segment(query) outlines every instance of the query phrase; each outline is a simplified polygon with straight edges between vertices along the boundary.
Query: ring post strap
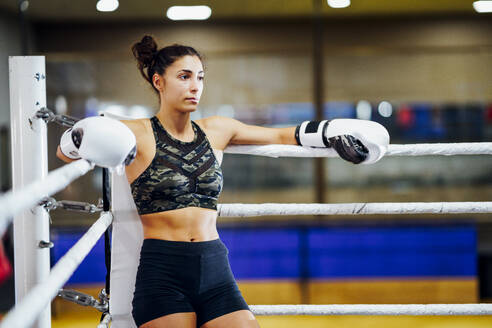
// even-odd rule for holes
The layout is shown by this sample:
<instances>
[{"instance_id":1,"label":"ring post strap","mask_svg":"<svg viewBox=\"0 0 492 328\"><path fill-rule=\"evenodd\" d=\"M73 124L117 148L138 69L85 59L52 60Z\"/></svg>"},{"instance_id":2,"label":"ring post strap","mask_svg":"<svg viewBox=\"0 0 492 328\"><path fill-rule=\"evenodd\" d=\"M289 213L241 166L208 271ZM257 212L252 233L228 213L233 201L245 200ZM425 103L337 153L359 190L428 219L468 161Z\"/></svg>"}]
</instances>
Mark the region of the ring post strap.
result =
<instances>
[{"instance_id":1,"label":"ring post strap","mask_svg":"<svg viewBox=\"0 0 492 328\"><path fill-rule=\"evenodd\" d=\"M111 253L110 230L111 226L105 231L104 236L105 262L106 271L105 284L105 293L109 299L110 296L110 283L111 261ZM110 176L109 169L103 168L103 185L103 207L104 211L109 211L111 207L111 193ZM109 312L104 312L101 316L100 322L102 323L109 315Z\"/></svg>"}]
</instances>

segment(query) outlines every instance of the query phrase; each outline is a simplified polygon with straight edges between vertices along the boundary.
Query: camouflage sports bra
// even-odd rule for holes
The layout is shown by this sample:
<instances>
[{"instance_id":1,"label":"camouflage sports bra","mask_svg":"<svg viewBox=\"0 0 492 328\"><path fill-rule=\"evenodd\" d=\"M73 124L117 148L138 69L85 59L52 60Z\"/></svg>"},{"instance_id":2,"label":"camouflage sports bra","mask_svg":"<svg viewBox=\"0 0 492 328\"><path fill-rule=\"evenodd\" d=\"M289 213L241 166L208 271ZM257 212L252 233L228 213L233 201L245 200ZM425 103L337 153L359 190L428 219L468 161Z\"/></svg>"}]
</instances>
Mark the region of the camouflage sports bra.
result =
<instances>
[{"instance_id":1,"label":"camouflage sports bra","mask_svg":"<svg viewBox=\"0 0 492 328\"><path fill-rule=\"evenodd\" d=\"M163 127L157 117L150 118L156 144L156 153L151 163L141 175L131 183L132 193L139 215L159 212L193 206L217 210L217 201L223 185L223 178L220 165L205 134L195 122L191 121L195 136L193 141L185 142L174 138Z\"/></svg>"}]
</instances>

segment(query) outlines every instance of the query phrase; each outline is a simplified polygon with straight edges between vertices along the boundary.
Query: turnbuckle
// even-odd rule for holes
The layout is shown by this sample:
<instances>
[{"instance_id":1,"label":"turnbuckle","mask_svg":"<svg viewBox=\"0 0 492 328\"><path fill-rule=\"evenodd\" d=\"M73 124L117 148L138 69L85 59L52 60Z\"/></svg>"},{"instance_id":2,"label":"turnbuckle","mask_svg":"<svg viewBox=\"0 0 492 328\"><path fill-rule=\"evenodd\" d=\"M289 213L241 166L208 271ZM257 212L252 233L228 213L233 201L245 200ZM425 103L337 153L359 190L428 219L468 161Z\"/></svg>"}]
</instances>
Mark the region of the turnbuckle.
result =
<instances>
[{"instance_id":1,"label":"turnbuckle","mask_svg":"<svg viewBox=\"0 0 492 328\"><path fill-rule=\"evenodd\" d=\"M48 212L55 209L60 208L71 211L74 211L88 213L90 214L102 211L103 207L102 199L99 199L97 205L92 204L84 202L65 200L58 201L51 197L44 197L39 204L39 205L44 207Z\"/></svg>"},{"instance_id":2,"label":"turnbuckle","mask_svg":"<svg viewBox=\"0 0 492 328\"><path fill-rule=\"evenodd\" d=\"M75 303L84 306L88 306L93 307L99 311L104 313L108 311L109 307L109 298L104 289L101 290L99 294L99 300L97 300L92 296L75 290L67 289L59 289L58 296L64 299Z\"/></svg>"},{"instance_id":3,"label":"turnbuckle","mask_svg":"<svg viewBox=\"0 0 492 328\"><path fill-rule=\"evenodd\" d=\"M58 114L54 114L54 112L49 109L45 107L42 108L36 112L35 117L38 118L42 119L47 123L54 122L60 125L67 127L71 127L80 119L69 116Z\"/></svg>"}]
</instances>

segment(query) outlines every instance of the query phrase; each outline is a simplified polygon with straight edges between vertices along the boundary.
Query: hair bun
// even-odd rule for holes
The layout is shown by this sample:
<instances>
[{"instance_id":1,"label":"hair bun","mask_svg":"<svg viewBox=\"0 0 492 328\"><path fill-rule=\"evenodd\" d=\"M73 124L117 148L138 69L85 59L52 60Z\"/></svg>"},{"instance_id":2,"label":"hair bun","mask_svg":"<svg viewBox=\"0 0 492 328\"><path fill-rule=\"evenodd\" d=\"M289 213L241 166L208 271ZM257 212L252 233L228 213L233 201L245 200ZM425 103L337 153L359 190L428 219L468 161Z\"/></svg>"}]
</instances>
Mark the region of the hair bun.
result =
<instances>
[{"instance_id":1,"label":"hair bun","mask_svg":"<svg viewBox=\"0 0 492 328\"><path fill-rule=\"evenodd\" d=\"M157 52L158 47L156 42L152 36L145 35L140 42L135 43L132 47L132 51L134 56L139 62L139 66L143 68L150 67L152 63Z\"/></svg>"},{"instance_id":2,"label":"hair bun","mask_svg":"<svg viewBox=\"0 0 492 328\"><path fill-rule=\"evenodd\" d=\"M154 74L158 74L159 76L163 76L167 68L177 60L185 56L195 56L202 60L201 56L194 48L187 46L176 44L162 48L158 50L157 44L152 36L145 35L140 42L136 42L131 48L134 56L137 60L137 66L142 76L152 87L155 92L159 95L160 92L154 84L153 80Z\"/></svg>"}]
</instances>

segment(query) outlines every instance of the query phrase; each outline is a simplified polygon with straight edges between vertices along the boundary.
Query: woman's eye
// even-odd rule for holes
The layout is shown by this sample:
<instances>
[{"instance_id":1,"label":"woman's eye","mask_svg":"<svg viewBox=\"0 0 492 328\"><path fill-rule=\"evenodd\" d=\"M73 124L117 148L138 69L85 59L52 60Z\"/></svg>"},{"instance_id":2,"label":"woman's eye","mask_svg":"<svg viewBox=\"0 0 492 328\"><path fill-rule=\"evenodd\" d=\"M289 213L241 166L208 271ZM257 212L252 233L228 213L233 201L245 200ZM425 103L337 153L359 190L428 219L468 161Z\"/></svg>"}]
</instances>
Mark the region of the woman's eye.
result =
<instances>
[{"instance_id":1,"label":"woman's eye","mask_svg":"<svg viewBox=\"0 0 492 328\"><path fill-rule=\"evenodd\" d=\"M200 76L197 78L201 81L204 80L204 76Z\"/></svg>"},{"instance_id":2,"label":"woman's eye","mask_svg":"<svg viewBox=\"0 0 492 328\"><path fill-rule=\"evenodd\" d=\"M185 80L188 78L188 75L183 75L179 76L180 79Z\"/></svg>"}]
</instances>

